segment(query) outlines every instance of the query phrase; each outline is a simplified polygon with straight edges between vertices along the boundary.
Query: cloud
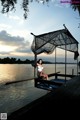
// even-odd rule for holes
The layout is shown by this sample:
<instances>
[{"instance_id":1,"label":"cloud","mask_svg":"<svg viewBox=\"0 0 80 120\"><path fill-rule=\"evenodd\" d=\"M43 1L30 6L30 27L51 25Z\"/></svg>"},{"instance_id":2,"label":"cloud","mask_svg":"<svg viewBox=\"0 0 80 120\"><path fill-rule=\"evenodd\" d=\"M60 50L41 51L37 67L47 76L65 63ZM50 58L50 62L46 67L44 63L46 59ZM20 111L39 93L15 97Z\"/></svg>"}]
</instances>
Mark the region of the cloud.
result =
<instances>
[{"instance_id":1,"label":"cloud","mask_svg":"<svg viewBox=\"0 0 80 120\"><path fill-rule=\"evenodd\" d=\"M0 52L0 55L10 55L10 52Z\"/></svg>"},{"instance_id":2,"label":"cloud","mask_svg":"<svg viewBox=\"0 0 80 120\"><path fill-rule=\"evenodd\" d=\"M0 34L0 40L1 44L3 44L13 46L23 46L24 45L25 47L25 44L28 45L29 45L29 42L27 40L26 43L25 43L25 39L23 37L17 36L12 36L9 34L4 30L5 31L1 31Z\"/></svg>"},{"instance_id":3,"label":"cloud","mask_svg":"<svg viewBox=\"0 0 80 120\"><path fill-rule=\"evenodd\" d=\"M13 52L17 53L15 52L20 53L24 53L22 54L26 53L30 53L31 52L30 47L30 42L29 41L24 39L24 37L17 36L13 36L10 34L9 34L4 30L5 31L1 31L0 34L0 46L2 47L2 51L0 53L1 55L5 55L3 54L7 55L8 54L9 55L13 53ZM11 48L8 50L6 50L5 47L7 48Z\"/></svg>"},{"instance_id":4,"label":"cloud","mask_svg":"<svg viewBox=\"0 0 80 120\"><path fill-rule=\"evenodd\" d=\"M15 50L16 52L25 53L31 53L30 47L25 47L27 46L23 47L20 47Z\"/></svg>"}]
</instances>

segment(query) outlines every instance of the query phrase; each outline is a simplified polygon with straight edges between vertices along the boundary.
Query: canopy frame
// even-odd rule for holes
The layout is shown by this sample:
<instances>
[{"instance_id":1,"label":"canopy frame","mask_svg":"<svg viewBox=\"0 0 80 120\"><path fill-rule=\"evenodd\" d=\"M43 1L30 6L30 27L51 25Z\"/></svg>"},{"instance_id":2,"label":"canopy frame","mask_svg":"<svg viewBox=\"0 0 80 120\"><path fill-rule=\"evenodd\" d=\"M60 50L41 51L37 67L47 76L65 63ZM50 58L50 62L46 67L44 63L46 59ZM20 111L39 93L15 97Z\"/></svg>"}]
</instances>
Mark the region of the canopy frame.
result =
<instances>
[{"instance_id":1,"label":"canopy frame","mask_svg":"<svg viewBox=\"0 0 80 120\"><path fill-rule=\"evenodd\" d=\"M65 29L59 30L58 31L54 31L54 34L55 35L51 35L55 37L56 36L57 36L55 33L57 32L61 32L59 31L63 32L61 31L64 30L68 32L69 36L68 37L71 37L70 41L72 42L70 43L68 43L67 41L67 35L65 38L63 34L64 33L60 33L64 41L64 45L62 42L61 46L65 46L64 48L60 48L66 50L65 51L65 82L66 84L66 79L67 65L67 51L74 52L76 52L77 51L78 53L78 44L79 44L77 40L74 38L66 27L64 23L63 25ZM52 38L51 40L52 37L42 44L43 45L38 47L37 46L37 39L35 39L40 37L40 40L41 39L45 41L45 39L41 38L41 36L43 36L51 33L53 32L48 32L50 33L47 33L39 35L35 35L32 33L31 33L34 37L34 46L31 46L31 48L35 56L34 57L35 64L34 71L34 75L36 78L36 67L37 57L38 53L36 51L38 51L41 47L45 47L43 46L46 45L46 44L51 42ZM55 48L55 74L56 72L56 50L57 46L59 48L61 47L55 43L57 42L55 41L53 41L53 44ZM73 45L71 44L76 44L76 48L77 46L76 51L74 51L74 49L70 50L68 50L67 45ZM77 57L77 76L78 74L78 58L79 54ZM35 51L33 50L34 47ZM71 41L72 39L73 41L74 42ZM43 52L39 53L40 54Z\"/></svg>"}]
</instances>

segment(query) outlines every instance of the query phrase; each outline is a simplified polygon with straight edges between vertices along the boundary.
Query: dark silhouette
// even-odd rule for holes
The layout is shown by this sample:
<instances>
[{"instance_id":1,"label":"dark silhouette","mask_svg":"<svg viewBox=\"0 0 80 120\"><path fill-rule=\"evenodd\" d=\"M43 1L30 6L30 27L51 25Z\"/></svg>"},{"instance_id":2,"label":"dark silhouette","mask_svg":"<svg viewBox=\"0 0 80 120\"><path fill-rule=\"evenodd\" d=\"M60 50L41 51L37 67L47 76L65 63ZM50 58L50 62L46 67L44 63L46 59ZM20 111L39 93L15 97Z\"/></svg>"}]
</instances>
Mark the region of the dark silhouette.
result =
<instances>
[{"instance_id":1,"label":"dark silhouette","mask_svg":"<svg viewBox=\"0 0 80 120\"><path fill-rule=\"evenodd\" d=\"M79 70L80 68L80 60L78 64L79 66Z\"/></svg>"},{"instance_id":2,"label":"dark silhouette","mask_svg":"<svg viewBox=\"0 0 80 120\"><path fill-rule=\"evenodd\" d=\"M32 65L36 62L33 60L28 60L30 59L22 60L19 58L20 59L15 58L11 57L13 58L5 57L7 58L3 58L1 59L0 57L0 64L32 64ZM42 62L45 64L52 64L52 62L44 61Z\"/></svg>"},{"instance_id":3,"label":"dark silhouette","mask_svg":"<svg viewBox=\"0 0 80 120\"><path fill-rule=\"evenodd\" d=\"M18 0L0 0L1 2L2 9L2 13L6 13L13 10L16 10L15 4L16 5ZM19 5L21 5L24 12L24 18L26 19L27 18L27 14L29 10L28 7L30 2L31 2L35 1L35 0L22 0L21 4ZM76 9L79 13L80 16L80 0L71 0L71 4L70 2L72 9L76 11ZM36 2L40 3L38 2L42 2L44 3L42 4L47 3L51 0L36 0L37 1Z\"/></svg>"},{"instance_id":4,"label":"dark silhouette","mask_svg":"<svg viewBox=\"0 0 80 120\"><path fill-rule=\"evenodd\" d=\"M1 59L0 57L0 63L5 64L28 64L32 62L34 62L27 59L23 61L19 59L6 57L6 58Z\"/></svg>"}]
</instances>

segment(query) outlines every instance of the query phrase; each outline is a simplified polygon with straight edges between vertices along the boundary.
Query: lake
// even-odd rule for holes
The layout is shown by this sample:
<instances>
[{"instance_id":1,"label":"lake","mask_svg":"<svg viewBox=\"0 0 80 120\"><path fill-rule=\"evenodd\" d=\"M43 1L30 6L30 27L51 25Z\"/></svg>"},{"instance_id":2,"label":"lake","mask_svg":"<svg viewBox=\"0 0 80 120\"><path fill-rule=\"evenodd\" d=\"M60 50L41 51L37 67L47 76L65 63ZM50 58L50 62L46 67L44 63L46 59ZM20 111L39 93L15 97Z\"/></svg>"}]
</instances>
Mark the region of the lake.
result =
<instances>
[{"instance_id":1,"label":"lake","mask_svg":"<svg viewBox=\"0 0 80 120\"><path fill-rule=\"evenodd\" d=\"M35 100L44 95L48 93L48 91L46 90L44 90L37 88L34 87L34 80L30 80L28 81L15 83L13 84L5 85L6 82L14 81L23 80L34 77L34 68L30 65L32 64L0 64L0 113L7 113L8 115L12 113L13 111L17 110L22 107L28 104L34 100ZM54 64L45 64L44 67L44 71L49 74L50 73L54 73L55 69L55 68ZM67 72L68 74L72 74L72 69L74 69L74 73L76 74L76 72L77 68L75 64L67 64ZM65 71L64 65L58 64L57 67L57 71L60 71L61 73L65 73L64 69Z\"/></svg>"}]
</instances>

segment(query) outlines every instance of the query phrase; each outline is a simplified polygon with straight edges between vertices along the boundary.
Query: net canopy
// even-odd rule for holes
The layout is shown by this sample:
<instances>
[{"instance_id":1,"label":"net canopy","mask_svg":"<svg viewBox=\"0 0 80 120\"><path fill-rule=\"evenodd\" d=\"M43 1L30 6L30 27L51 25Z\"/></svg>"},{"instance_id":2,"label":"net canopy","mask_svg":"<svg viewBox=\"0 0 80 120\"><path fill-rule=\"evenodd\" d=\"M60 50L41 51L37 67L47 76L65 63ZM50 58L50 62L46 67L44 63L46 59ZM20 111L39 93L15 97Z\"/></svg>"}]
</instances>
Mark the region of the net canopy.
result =
<instances>
[{"instance_id":1,"label":"net canopy","mask_svg":"<svg viewBox=\"0 0 80 120\"><path fill-rule=\"evenodd\" d=\"M67 51L74 52L78 51L78 42L72 35L69 31L68 29L62 29L60 30L55 31L47 33L46 33L39 35L34 36L34 39L32 43L31 48L34 54L38 54L36 55L43 53L51 54L55 49L57 47L65 50L65 47Z\"/></svg>"}]
</instances>

